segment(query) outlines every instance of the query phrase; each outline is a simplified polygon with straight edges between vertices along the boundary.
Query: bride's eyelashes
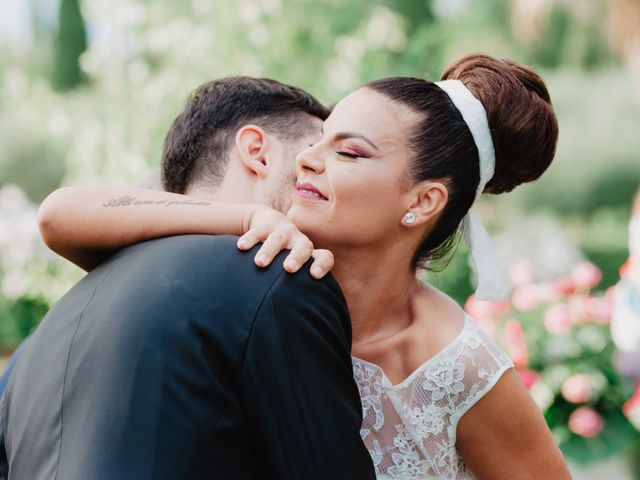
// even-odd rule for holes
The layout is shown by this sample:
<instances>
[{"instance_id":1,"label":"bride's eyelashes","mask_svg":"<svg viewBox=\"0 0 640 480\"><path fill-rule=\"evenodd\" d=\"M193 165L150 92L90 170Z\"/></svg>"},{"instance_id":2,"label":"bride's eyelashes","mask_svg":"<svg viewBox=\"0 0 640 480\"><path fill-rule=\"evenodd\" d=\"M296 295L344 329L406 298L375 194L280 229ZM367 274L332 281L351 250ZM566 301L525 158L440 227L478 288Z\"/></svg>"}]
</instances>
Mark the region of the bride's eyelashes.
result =
<instances>
[{"instance_id":1,"label":"bride's eyelashes","mask_svg":"<svg viewBox=\"0 0 640 480\"><path fill-rule=\"evenodd\" d=\"M345 157L352 159L364 158L368 158L371 156L359 150L349 147L342 147L337 149L336 154Z\"/></svg>"},{"instance_id":2,"label":"bride's eyelashes","mask_svg":"<svg viewBox=\"0 0 640 480\"><path fill-rule=\"evenodd\" d=\"M354 153L343 151L337 151L336 154L353 159L362 158L362 156Z\"/></svg>"}]
</instances>

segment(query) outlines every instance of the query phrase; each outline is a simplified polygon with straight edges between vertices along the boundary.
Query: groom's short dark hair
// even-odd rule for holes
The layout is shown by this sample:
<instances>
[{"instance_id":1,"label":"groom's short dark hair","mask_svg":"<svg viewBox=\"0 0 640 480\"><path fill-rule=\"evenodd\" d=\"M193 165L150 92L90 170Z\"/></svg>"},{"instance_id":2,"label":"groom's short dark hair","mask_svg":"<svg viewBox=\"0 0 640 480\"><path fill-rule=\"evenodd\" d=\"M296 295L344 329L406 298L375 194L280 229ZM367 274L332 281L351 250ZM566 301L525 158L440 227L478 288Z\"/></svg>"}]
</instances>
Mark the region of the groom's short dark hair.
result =
<instances>
[{"instance_id":1,"label":"groom's short dark hair","mask_svg":"<svg viewBox=\"0 0 640 480\"><path fill-rule=\"evenodd\" d=\"M248 123L256 124L282 141L293 141L309 132L312 125L309 115L325 120L330 111L305 90L269 79L244 77L229 77L206 83L197 88L189 99L185 108L174 121L165 139L162 160L162 181L165 190L183 194L192 183L203 181L212 185L219 185L223 179L228 161L228 151L238 129Z\"/></svg>"}]
</instances>

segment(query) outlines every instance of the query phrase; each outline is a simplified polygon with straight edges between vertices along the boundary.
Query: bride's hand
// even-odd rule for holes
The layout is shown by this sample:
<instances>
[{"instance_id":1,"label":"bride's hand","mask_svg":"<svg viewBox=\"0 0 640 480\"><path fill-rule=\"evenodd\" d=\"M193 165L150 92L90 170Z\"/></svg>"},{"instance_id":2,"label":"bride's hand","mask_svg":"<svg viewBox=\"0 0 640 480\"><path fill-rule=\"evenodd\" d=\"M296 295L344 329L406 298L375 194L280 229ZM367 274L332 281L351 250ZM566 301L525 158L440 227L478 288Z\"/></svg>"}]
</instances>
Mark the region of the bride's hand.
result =
<instances>
[{"instance_id":1,"label":"bride's hand","mask_svg":"<svg viewBox=\"0 0 640 480\"><path fill-rule=\"evenodd\" d=\"M268 207L258 207L253 212L243 228L244 233L239 239L237 244L239 249L248 250L260 242L264 242L254 258L257 266L264 267L270 264L278 253L285 249L291 250L283 264L285 271L292 273L298 271L310 258L314 259L310 269L311 275L317 279L322 278L333 268L334 260L333 254L329 250L315 249L310 239L301 232L297 228L287 216Z\"/></svg>"}]
</instances>

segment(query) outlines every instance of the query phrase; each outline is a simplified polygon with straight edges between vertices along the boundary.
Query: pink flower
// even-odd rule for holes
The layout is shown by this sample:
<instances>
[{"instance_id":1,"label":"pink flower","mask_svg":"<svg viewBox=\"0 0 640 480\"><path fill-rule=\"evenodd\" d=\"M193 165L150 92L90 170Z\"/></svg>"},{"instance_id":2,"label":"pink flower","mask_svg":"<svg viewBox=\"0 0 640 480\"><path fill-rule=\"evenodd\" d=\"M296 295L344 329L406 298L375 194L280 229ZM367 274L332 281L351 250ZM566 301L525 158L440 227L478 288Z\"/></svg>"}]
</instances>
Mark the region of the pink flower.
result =
<instances>
[{"instance_id":1,"label":"pink flower","mask_svg":"<svg viewBox=\"0 0 640 480\"><path fill-rule=\"evenodd\" d=\"M513 361L516 368L523 368L527 366L528 362L528 352L521 324L516 320L512 319L505 322L503 333L508 353Z\"/></svg>"},{"instance_id":2,"label":"pink flower","mask_svg":"<svg viewBox=\"0 0 640 480\"><path fill-rule=\"evenodd\" d=\"M520 285L514 291L511 299L515 308L521 311L530 311L536 308L539 304L538 288L534 285Z\"/></svg>"},{"instance_id":3,"label":"pink flower","mask_svg":"<svg viewBox=\"0 0 640 480\"><path fill-rule=\"evenodd\" d=\"M626 417L630 417L634 415L640 415L640 383L637 387L631 398L630 398L623 404L622 411Z\"/></svg>"},{"instance_id":4,"label":"pink flower","mask_svg":"<svg viewBox=\"0 0 640 480\"><path fill-rule=\"evenodd\" d=\"M518 369L517 371L525 387L530 390L533 385L536 384L540 377L540 376L537 372L527 369Z\"/></svg>"},{"instance_id":5,"label":"pink flower","mask_svg":"<svg viewBox=\"0 0 640 480\"><path fill-rule=\"evenodd\" d=\"M576 288L572 278L567 276L565 276L557 279L553 282L552 287L555 294L559 296L563 296L568 294L574 292Z\"/></svg>"},{"instance_id":6,"label":"pink flower","mask_svg":"<svg viewBox=\"0 0 640 480\"><path fill-rule=\"evenodd\" d=\"M582 406L575 410L570 416L568 422L568 426L571 431L576 434L587 438L591 438L597 435L602 429L604 425L604 422L601 416L591 408Z\"/></svg>"},{"instance_id":7,"label":"pink flower","mask_svg":"<svg viewBox=\"0 0 640 480\"><path fill-rule=\"evenodd\" d=\"M484 319L489 319L494 321L510 310L509 302L505 300L497 301L489 301L479 300L475 298L475 295L471 295L465 303L464 308L475 320Z\"/></svg>"},{"instance_id":8,"label":"pink flower","mask_svg":"<svg viewBox=\"0 0 640 480\"><path fill-rule=\"evenodd\" d=\"M585 319L589 314L588 309L590 298L587 294L581 293L576 293L569 296L566 301L569 309L572 313L575 319Z\"/></svg>"},{"instance_id":9,"label":"pink flower","mask_svg":"<svg viewBox=\"0 0 640 480\"><path fill-rule=\"evenodd\" d=\"M613 311L613 303L612 298L608 296L602 297L591 297L587 305L587 308L589 315L595 323L606 325L610 323Z\"/></svg>"},{"instance_id":10,"label":"pink flower","mask_svg":"<svg viewBox=\"0 0 640 480\"><path fill-rule=\"evenodd\" d=\"M566 379L561 388L561 393L566 400L572 403L583 403L589 400L592 392L592 388L591 379L586 374L575 374Z\"/></svg>"},{"instance_id":11,"label":"pink flower","mask_svg":"<svg viewBox=\"0 0 640 480\"><path fill-rule=\"evenodd\" d=\"M534 276L534 271L533 262L527 258L523 258L513 263L512 263L509 269L509 276L514 285L518 286L532 283Z\"/></svg>"},{"instance_id":12,"label":"pink flower","mask_svg":"<svg viewBox=\"0 0 640 480\"><path fill-rule=\"evenodd\" d=\"M536 293L538 297L539 302L543 303L547 303L556 300L559 296L556 292L552 283L541 283L537 285Z\"/></svg>"},{"instance_id":13,"label":"pink flower","mask_svg":"<svg viewBox=\"0 0 640 480\"><path fill-rule=\"evenodd\" d=\"M547 311L544 317L544 325L548 332L554 334L559 334L567 332L571 329L574 323L574 319L568 305L561 303L552 306Z\"/></svg>"},{"instance_id":14,"label":"pink flower","mask_svg":"<svg viewBox=\"0 0 640 480\"><path fill-rule=\"evenodd\" d=\"M585 261L586 262L581 262L574 266L571 273L571 276L575 285L578 290L591 290L599 283L602 278L602 274L599 268L591 262Z\"/></svg>"}]
</instances>

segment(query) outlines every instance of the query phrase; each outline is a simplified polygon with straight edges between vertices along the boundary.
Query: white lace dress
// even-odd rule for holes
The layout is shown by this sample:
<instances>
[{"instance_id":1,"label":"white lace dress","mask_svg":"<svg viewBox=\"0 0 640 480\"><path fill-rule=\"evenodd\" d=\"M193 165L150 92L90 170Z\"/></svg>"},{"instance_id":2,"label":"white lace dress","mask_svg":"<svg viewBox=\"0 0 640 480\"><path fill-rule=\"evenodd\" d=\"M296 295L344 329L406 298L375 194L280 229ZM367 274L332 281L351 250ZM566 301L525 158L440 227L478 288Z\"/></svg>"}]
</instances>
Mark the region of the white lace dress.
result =
<instances>
[{"instance_id":1,"label":"white lace dress","mask_svg":"<svg viewBox=\"0 0 640 480\"><path fill-rule=\"evenodd\" d=\"M358 385L363 407L363 423L361 435L373 459L378 480L397 479L407 480L438 479L474 479L473 475L465 466L456 449L456 427L461 416L493 387L504 372L514 366L509 357L482 332L471 317L465 316L464 328L449 345L422 365L399 385L392 385L379 366L353 357L354 376Z\"/></svg>"}]
</instances>

